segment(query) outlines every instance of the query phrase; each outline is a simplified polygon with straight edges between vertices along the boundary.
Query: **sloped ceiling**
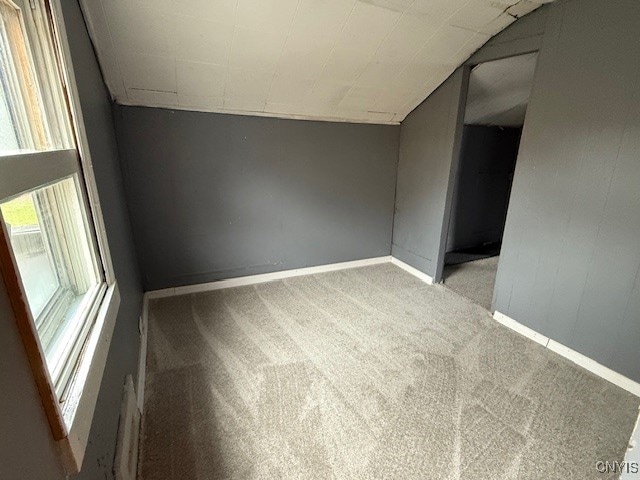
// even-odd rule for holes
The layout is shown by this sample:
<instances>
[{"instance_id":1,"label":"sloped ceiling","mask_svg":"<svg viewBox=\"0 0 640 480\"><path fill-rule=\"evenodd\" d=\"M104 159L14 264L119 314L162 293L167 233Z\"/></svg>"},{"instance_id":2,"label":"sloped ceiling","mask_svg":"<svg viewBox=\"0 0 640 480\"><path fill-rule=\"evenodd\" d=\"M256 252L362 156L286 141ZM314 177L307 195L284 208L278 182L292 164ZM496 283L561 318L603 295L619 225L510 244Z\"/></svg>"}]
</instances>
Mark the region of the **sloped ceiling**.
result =
<instances>
[{"instance_id":1,"label":"sloped ceiling","mask_svg":"<svg viewBox=\"0 0 640 480\"><path fill-rule=\"evenodd\" d=\"M109 89L116 102L128 105L159 106L194 110L315 119L397 124L448 77L451 73L492 36L549 0L82 0L85 15Z\"/></svg>"},{"instance_id":2,"label":"sloped ceiling","mask_svg":"<svg viewBox=\"0 0 640 480\"><path fill-rule=\"evenodd\" d=\"M537 52L524 55L483 63L474 67L470 76L469 88L464 120L465 124L496 126L520 126L524 124L525 115L532 87L537 57Z\"/></svg>"}]
</instances>

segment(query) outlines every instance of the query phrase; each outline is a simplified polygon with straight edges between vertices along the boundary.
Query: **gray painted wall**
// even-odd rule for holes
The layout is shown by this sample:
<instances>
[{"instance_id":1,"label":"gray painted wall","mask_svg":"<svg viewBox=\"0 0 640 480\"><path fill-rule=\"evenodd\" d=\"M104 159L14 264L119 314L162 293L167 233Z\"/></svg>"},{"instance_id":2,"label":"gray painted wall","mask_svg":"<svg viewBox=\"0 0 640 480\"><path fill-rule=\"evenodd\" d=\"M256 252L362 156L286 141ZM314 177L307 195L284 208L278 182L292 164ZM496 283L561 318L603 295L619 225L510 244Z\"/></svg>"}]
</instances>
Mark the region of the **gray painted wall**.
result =
<instances>
[{"instance_id":1,"label":"gray painted wall","mask_svg":"<svg viewBox=\"0 0 640 480\"><path fill-rule=\"evenodd\" d=\"M134 107L118 107L116 119L127 192L146 290L212 281L221 279L386 255L390 254L399 127L374 125L302 121Z\"/></svg>"},{"instance_id":2,"label":"gray painted wall","mask_svg":"<svg viewBox=\"0 0 640 480\"><path fill-rule=\"evenodd\" d=\"M121 295L121 303L96 408L88 445L81 474L77 478L92 480L113 478L112 469L124 378L131 373L136 378L139 346L138 318L141 313L142 288L126 204L117 148L111 105L85 26L81 11L76 0L63 0L62 6L87 133L94 171L101 203L113 264Z\"/></svg>"},{"instance_id":3,"label":"gray painted wall","mask_svg":"<svg viewBox=\"0 0 640 480\"><path fill-rule=\"evenodd\" d=\"M4 282L0 279L0 388L2 392L0 399L0 479L21 479L60 480L64 477L56 446L40 399L29 362L18 330Z\"/></svg>"},{"instance_id":4,"label":"gray painted wall","mask_svg":"<svg viewBox=\"0 0 640 480\"><path fill-rule=\"evenodd\" d=\"M465 125L463 131L460 158L455 183L447 241L447 252L494 243L501 242L505 224L509 197L518 150L521 128L507 128L472 125Z\"/></svg>"},{"instance_id":5,"label":"gray painted wall","mask_svg":"<svg viewBox=\"0 0 640 480\"><path fill-rule=\"evenodd\" d=\"M640 381L640 39L636 32L640 19L640 3L633 0L580 0L552 4L540 55L516 169L493 305L497 310L631 378Z\"/></svg>"},{"instance_id":6,"label":"gray painted wall","mask_svg":"<svg viewBox=\"0 0 640 480\"><path fill-rule=\"evenodd\" d=\"M455 171L453 159L457 157L462 130L456 131L456 124L462 121L464 98L466 94L465 73L461 67L451 76L401 123L396 202L396 212L394 222L392 255L433 277L440 275L439 258L444 255L446 232L444 228L448 221L444 214L446 205L451 201Z\"/></svg>"}]
</instances>

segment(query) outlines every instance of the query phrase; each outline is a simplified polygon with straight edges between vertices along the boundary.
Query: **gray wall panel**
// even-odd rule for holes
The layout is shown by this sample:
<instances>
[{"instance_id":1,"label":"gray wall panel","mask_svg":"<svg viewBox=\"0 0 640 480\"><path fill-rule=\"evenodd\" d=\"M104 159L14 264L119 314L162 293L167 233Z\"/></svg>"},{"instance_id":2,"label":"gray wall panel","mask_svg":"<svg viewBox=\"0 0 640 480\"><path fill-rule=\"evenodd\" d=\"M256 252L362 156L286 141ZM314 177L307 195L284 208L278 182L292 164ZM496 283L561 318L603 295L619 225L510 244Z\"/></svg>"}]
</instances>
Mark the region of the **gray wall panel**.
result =
<instances>
[{"instance_id":1,"label":"gray wall panel","mask_svg":"<svg viewBox=\"0 0 640 480\"><path fill-rule=\"evenodd\" d=\"M374 125L301 121L132 107L117 107L118 133L136 239L147 290L212 281L221 279L386 255L390 254L399 127Z\"/></svg>"},{"instance_id":2,"label":"gray wall panel","mask_svg":"<svg viewBox=\"0 0 640 480\"><path fill-rule=\"evenodd\" d=\"M640 127L639 104L640 43L634 27L640 20L640 4L630 1L600 2L596 0L562 1L550 7L550 16L542 47L517 165L495 295L495 308L538 331L632 378L639 380L640 349L630 347L640 336L637 277L640 264L640 197L638 187L640 183Z\"/></svg>"},{"instance_id":3,"label":"gray wall panel","mask_svg":"<svg viewBox=\"0 0 640 480\"><path fill-rule=\"evenodd\" d=\"M448 220L444 218L445 206L452 196L452 189L448 187L455 177L454 166L452 161L456 156L456 123L460 117L461 96L464 74L463 69L459 69L451 76L404 120L401 126L396 201L396 212L394 222L392 255L433 277L437 277L443 226Z\"/></svg>"},{"instance_id":4,"label":"gray wall panel","mask_svg":"<svg viewBox=\"0 0 640 480\"><path fill-rule=\"evenodd\" d=\"M2 391L0 398L0 449L1 453L0 470L0 478L9 479L62 480L65 476L60 460L58 447L53 439L48 420L45 414L29 361L17 326L4 281L0 278L0 366L0 384Z\"/></svg>"}]
</instances>

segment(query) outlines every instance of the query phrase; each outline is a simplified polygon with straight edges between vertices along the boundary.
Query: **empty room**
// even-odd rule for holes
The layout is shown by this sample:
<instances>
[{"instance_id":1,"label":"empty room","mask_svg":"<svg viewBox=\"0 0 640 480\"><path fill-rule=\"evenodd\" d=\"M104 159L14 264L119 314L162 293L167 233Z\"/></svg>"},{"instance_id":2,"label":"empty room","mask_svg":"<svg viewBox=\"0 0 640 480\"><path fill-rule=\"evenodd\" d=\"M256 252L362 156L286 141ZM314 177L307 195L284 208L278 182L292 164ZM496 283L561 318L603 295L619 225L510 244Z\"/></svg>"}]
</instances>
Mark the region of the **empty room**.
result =
<instances>
[{"instance_id":1,"label":"empty room","mask_svg":"<svg viewBox=\"0 0 640 480\"><path fill-rule=\"evenodd\" d=\"M10 480L410 479L449 480L640 480L640 122L640 2L625 0L0 0L0 478Z\"/></svg>"}]
</instances>

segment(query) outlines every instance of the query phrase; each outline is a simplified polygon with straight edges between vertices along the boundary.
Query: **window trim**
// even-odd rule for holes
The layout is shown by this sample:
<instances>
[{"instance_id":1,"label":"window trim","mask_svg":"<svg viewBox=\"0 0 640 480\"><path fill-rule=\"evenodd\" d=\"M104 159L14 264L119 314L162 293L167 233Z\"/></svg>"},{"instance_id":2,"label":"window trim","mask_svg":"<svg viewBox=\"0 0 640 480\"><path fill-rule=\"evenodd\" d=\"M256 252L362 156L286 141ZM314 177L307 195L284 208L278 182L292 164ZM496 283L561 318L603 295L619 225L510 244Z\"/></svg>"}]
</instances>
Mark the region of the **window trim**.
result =
<instances>
[{"instance_id":1,"label":"window trim","mask_svg":"<svg viewBox=\"0 0 640 480\"><path fill-rule=\"evenodd\" d=\"M89 148L60 0L43 0L45 18L52 35L53 51L57 58L67 107L77 148L74 152L74 170L83 180L86 206L91 218L84 219L92 223L99 260L102 264L106 285L106 291L101 301L94 304L88 333L73 375L60 403L47 367L44 352L42 348L19 275L4 222L0 226L0 268L7 288L18 327L53 436L59 447L62 464L68 474L79 473L82 464L120 303L120 295L113 267ZM68 151L63 151L60 168L69 168L71 164ZM0 184L0 189L17 187Z\"/></svg>"},{"instance_id":2,"label":"window trim","mask_svg":"<svg viewBox=\"0 0 640 480\"><path fill-rule=\"evenodd\" d=\"M80 472L84 457L105 367L120 303L120 293L116 282L108 287L103 301L98 307L97 316L90 333L83 347L84 350L61 409L61 414L68 432L67 436L58 441L62 456L62 462L66 471L71 474Z\"/></svg>"},{"instance_id":3,"label":"window trim","mask_svg":"<svg viewBox=\"0 0 640 480\"><path fill-rule=\"evenodd\" d=\"M116 281L100 202L87 135L76 82L71 54L65 27L60 0L43 0L49 8L51 16L51 28L55 44L54 46L58 53L64 92L67 97L67 103L77 147L82 175L89 205L88 209L91 213L98 242L98 250L103 263L106 283L110 285Z\"/></svg>"}]
</instances>

